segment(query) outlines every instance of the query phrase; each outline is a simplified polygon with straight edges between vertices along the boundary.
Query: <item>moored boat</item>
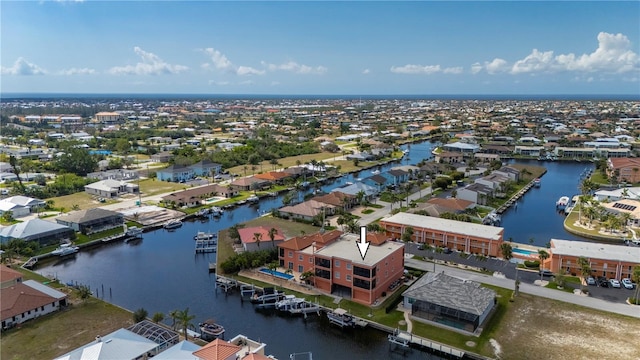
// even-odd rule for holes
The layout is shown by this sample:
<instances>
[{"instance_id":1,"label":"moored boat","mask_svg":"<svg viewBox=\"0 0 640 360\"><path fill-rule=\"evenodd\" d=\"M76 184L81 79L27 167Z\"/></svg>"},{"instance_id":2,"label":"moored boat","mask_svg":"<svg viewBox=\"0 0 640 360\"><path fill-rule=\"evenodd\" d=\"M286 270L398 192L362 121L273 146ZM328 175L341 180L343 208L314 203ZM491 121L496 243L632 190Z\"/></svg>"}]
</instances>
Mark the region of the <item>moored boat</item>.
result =
<instances>
[{"instance_id":1,"label":"moored boat","mask_svg":"<svg viewBox=\"0 0 640 360\"><path fill-rule=\"evenodd\" d=\"M164 230L165 229L175 229L180 227L183 225L181 221L177 219L173 219L168 221L163 225Z\"/></svg>"},{"instance_id":2,"label":"moored boat","mask_svg":"<svg viewBox=\"0 0 640 360\"><path fill-rule=\"evenodd\" d=\"M534 187L539 188L540 188L541 184L541 180L538 178L537 177L534 181Z\"/></svg>"},{"instance_id":3,"label":"moored boat","mask_svg":"<svg viewBox=\"0 0 640 360\"><path fill-rule=\"evenodd\" d=\"M264 288L262 294L255 293L252 297L250 301L254 304L264 306L275 306L275 302L276 303L284 298L285 296L284 292L276 290L273 288Z\"/></svg>"},{"instance_id":4,"label":"moored boat","mask_svg":"<svg viewBox=\"0 0 640 360\"><path fill-rule=\"evenodd\" d=\"M556 208L560 210L564 210L567 205L568 205L570 200L568 196L561 196L556 203Z\"/></svg>"},{"instance_id":5,"label":"moored boat","mask_svg":"<svg viewBox=\"0 0 640 360\"><path fill-rule=\"evenodd\" d=\"M201 231L198 231L196 235L194 236L194 240L210 240L218 237L217 236L215 233L209 233Z\"/></svg>"},{"instance_id":6,"label":"moored boat","mask_svg":"<svg viewBox=\"0 0 640 360\"><path fill-rule=\"evenodd\" d=\"M249 196L246 200L248 202L255 203L259 201L259 197L255 195L253 195Z\"/></svg>"},{"instance_id":7,"label":"moored boat","mask_svg":"<svg viewBox=\"0 0 640 360\"><path fill-rule=\"evenodd\" d=\"M349 314L346 309L338 308L332 311L327 312L327 316L330 322L341 327L351 327L355 326L355 321L353 317Z\"/></svg>"},{"instance_id":8,"label":"moored boat","mask_svg":"<svg viewBox=\"0 0 640 360\"><path fill-rule=\"evenodd\" d=\"M126 232L126 235L132 237L136 237L140 236L143 232L143 229L136 226L132 226L128 228Z\"/></svg>"},{"instance_id":9,"label":"moored boat","mask_svg":"<svg viewBox=\"0 0 640 360\"><path fill-rule=\"evenodd\" d=\"M212 319L209 319L199 324L202 339L207 340L213 340L224 335L225 330L223 326L218 324Z\"/></svg>"},{"instance_id":10,"label":"moored boat","mask_svg":"<svg viewBox=\"0 0 640 360\"><path fill-rule=\"evenodd\" d=\"M79 251L79 247L74 245L70 243L65 243L67 244L62 244L57 248L50 253L53 255L61 256L65 256L77 253Z\"/></svg>"}]
</instances>

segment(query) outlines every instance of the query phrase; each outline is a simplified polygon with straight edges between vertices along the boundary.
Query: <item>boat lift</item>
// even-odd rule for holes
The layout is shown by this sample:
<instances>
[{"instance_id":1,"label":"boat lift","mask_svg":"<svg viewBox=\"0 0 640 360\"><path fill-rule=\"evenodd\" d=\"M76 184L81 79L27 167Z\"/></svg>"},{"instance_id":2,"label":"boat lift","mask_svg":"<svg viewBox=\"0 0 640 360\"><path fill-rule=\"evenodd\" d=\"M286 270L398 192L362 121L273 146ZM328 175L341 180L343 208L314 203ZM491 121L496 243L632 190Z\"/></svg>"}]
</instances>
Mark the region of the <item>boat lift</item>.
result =
<instances>
[{"instance_id":1,"label":"boat lift","mask_svg":"<svg viewBox=\"0 0 640 360\"><path fill-rule=\"evenodd\" d=\"M216 291L218 289L217 288L221 288L226 293L231 290L239 286L237 280L230 278L225 277L218 275L216 275Z\"/></svg>"}]
</instances>

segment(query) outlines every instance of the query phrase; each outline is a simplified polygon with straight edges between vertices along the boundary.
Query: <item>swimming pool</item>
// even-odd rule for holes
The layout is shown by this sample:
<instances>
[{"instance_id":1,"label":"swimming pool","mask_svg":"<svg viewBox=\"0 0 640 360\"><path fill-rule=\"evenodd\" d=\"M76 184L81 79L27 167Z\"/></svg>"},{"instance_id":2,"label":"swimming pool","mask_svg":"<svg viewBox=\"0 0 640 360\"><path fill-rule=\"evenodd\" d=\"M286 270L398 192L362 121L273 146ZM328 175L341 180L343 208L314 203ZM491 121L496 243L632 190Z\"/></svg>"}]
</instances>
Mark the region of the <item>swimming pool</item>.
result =
<instances>
[{"instance_id":1,"label":"swimming pool","mask_svg":"<svg viewBox=\"0 0 640 360\"><path fill-rule=\"evenodd\" d=\"M287 274L277 271L274 270L273 273L271 270L264 268L263 268L259 270L259 271L269 275L272 275L286 280L290 280L295 277L294 276L289 274Z\"/></svg>"},{"instance_id":2,"label":"swimming pool","mask_svg":"<svg viewBox=\"0 0 640 360\"><path fill-rule=\"evenodd\" d=\"M538 253L535 251L523 249L515 248L514 249L513 247L512 252L515 253L527 256L537 256Z\"/></svg>"}]
</instances>

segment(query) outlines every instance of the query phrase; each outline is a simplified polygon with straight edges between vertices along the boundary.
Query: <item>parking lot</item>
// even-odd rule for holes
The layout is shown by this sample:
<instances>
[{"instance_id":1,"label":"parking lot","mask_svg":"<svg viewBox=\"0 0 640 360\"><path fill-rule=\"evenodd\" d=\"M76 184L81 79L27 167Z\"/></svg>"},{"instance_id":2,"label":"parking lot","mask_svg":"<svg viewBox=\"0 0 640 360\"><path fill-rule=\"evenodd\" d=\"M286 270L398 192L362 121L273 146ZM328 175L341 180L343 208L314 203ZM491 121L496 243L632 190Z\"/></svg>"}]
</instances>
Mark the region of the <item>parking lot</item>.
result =
<instances>
[{"instance_id":1,"label":"parking lot","mask_svg":"<svg viewBox=\"0 0 640 360\"><path fill-rule=\"evenodd\" d=\"M454 251L449 254L439 253L433 250L419 250L419 244L413 243L406 243L406 253L422 256L427 259L431 257L435 259L476 267L485 269L492 272L500 272L504 274L506 278L515 280L517 275L521 282L532 284L541 278L537 271L523 270L524 269L516 270L516 264L498 259L487 258L486 260L478 260L473 256L461 257L459 252ZM595 285L591 285L587 287L591 297L600 299L612 302L621 303L625 302L627 298L633 296L634 290L625 289L624 287L619 288L603 287ZM565 286L579 288L578 284L569 283ZM550 278L546 277L547 281Z\"/></svg>"}]
</instances>

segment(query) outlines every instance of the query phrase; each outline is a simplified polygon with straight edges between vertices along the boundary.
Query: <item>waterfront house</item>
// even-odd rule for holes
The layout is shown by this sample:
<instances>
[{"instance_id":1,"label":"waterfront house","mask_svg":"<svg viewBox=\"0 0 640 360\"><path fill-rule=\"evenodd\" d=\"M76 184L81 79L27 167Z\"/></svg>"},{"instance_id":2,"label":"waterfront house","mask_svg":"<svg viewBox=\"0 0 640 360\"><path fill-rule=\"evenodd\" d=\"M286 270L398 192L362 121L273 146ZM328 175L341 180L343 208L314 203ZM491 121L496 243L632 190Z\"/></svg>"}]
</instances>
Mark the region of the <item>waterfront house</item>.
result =
<instances>
[{"instance_id":1,"label":"waterfront house","mask_svg":"<svg viewBox=\"0 0 640 360\"><path fill-rule=\"evenodd\" d=\"M355 205L357 205L357 200L356 196L343 193L339 191L333 191L324 195L316 196L310 199L311 200L326 204L334 207L337 209L348 210Z\"/></svg>"},{"instance_id":2,"label":"waterfront house","mask_svg":"<svg viewBox=\"0 0 640 360\"><path fill-rule=\"evenodd\" d=\"M87 194L101 197L109 199L115 198L123 194L138 194L139 190L139 186L136 184L130 183L120 180L107 179L92 183L84 186L85 190Z\"/></svg>"},{"instance_id":3,"label":"waterfront house","mask_svg":"<svg viewBox=\"0 0 640 360\"><path fill-rule=\"evenodd\" d=\"M620 182L624 181L628 183L636 183L640 182L640 159L634 158L623 157L621 158L611 158L607 160L607 166L606 173L609 178L617 178L617 181Z\"/></svg>"},{"instance_id":4,"label":"waterfront house","mask_svg":"<svg viewBox=\"0 0 640 360\"><path fill-rule=\"evenodd\" d=\"M248 176L250 177L245 177L237 179L232 181L230 185L240 191L259 190L266 188L269 188L272 184L270 181L257 178L254 176Z\"/></svg>"},{"instance_id":5,"label":"waterfront house","mask_svg":"<svg viewBox=\"0 0 640 360\"><path fill-rule=\"evenodd\" d=\"M364 193L364 200L370 201L381 192L375 187L366 184L362 182L356 182L356 183L342 187L336 188L331 190L332 193L335 192L343 193L344 194L355 197L357 199L358 193Z\"/></svg>"},{"instance_id":6,"label":"waterfront house","mask_svg":"<svg viewBox=\"0 0 640 360\"><path fill-rule=\"evenodd\" d=\"M162 201L166 204L174 204L178 207L193 207L201 205L203 201L221 192L225 192L225 195L234 196L237 194L237 190L226 188L217 184L212 184L210 185L196 187L172 193L162 197Z\"/></svg>"},{"instance_id":7,"label":"waterfront house","mask_svg":"<svg viewBox=\"0 0 640 360\"><path fill-rule=\"evenodd\" d=\"M461 152L443 151L443 152L436 154L435 155L435 162L441 164L454 164L461 163L463 160L463 155Z\"/></svg>"},{"instance_id":8,"label":"waterfront house","mask_svg":"<svg viewBox=\"0 0 640 360\"><path fill-rule=\"evenodd\" d=\"M458 214L462 213L466 210L475 208L476 205L477 204L471 201L458 198L438 198L438 197L430 199L425 203L437 205L448 212Z\"/></svg>"},{"instance_id":9,"label":"waterfront house","mask_svg":"<svg viewBox=\"0 0 640 360\"><path fill-rule=\"evenodd\" d=\"M398 169L393 169L386 172L381 173L380 175L384 177L388 180L387 183L391 186L398 186L408 181L409 175L410 174L406 171Z\"/></svg>"},{"instance_id":10,"label":"waterfront house","mask_svg":"<svg viewBox=\"0 0 640 360\"><path fill-rule=\"evenodd\" d=\"M602 276L608 279L614 279L631 278L634 266L640 266L640 247L632 246L615 245L582 241L575 241L556 239L550 239L551 246L548 250L550 256L541 266L541 268L548 269L555 273L561 272L581 276L581 267L578 262L579 257L587 258L593 276Z\"/></svg>"},{"instance_id":11,"label":"waterfront house","mask_svg":"<svg viewBox=\"0 0 640 360\"><path fill-rule=\"evenodd\" d=\"M1 289L0 292L0 318L2 329L8 329L32 319L57 311L67 305L67 294L61 292L33 280L27 280L25 281L18 281ZM2 264L3 279L6 267Z\"/></svg>"},{"instance_id":12,"label":"waterfront house","mask_svg":"<svg viewBox=\"0 0 640 360\"><path fill-rule=\"evenodd\" d=\"M98 335L95 340L69 352L55 359L56 360L83 360L88 358L88 354L91 354L91 359L100 360L123 359L145 359L160 353L159 344L141 335L135 333L126 329L121 328L109 334L102 336Z\"/></svg>"},{"instance_id":13,"label":"waterfront house","mask_svg":"<svg viewBox=\"0 0 640 360\"><path fill-rule=\"evenodd\" d=\"M66 239L70 239L75 235L73 230L70 227L47 221L37 218L7 226L0 229L0 242L5 243L11 239L21 239L25 241L37 241L41 246L45 246L53 244L57 244Z\"/></svg>"},{"instance_id":14,"label":"waterfront house","mask_svg":"<svg viewBox=\"0 0 640 360\"><path fill-rule=\"evenodd\" d=\"M181 358L170 358L173 360L249 360L272 360L276 357L265 355L266 344L258 341L253 340L243 335L238 335L227 342L218 338L199 349L193 352L191 357ZM167 356L165 359L169 359Z\"/></svg>"},{"instance_id":15,"label":"waterfront house","mask_svg":"<svg viewBox=\"0 0 640 360\"><path fill-rule=\"evenodd\" d=\"M390 179L379 174L377 174L366 178L362 180L362 184L363 183L372 187L375 188L377 193L379 193L385 190L390 183Z\"/></svg>"},{"instance_id":16,"label":"waterfront house","mask_svg":"<svg viewBox=\"0 0 640 360\"><path fill-rule=\"evenodd\" d=\"M474 183L483 185L491 189L495 192L503 191L504 186L508 180L510 182L510 178L502 175L496 172L495 172L483 177L475 179Z\"/></svg>"},{"instance_id":17,"label":"waterfront house","mask_svg":"<svg viewBox=\"0 0 640 360\"><path fill-rule=\"evenodd\" d=\"M314 270L313 282L316 288L321 291L350 299L356 302L370 306L395 289L394 284L398 284L400 279L404 274L404 243L387 241L388 236L382 235L367 234L367 240L371 237L372 241L363 260L357 246L353 244L358 241L359 236L354 234L345 234L339 239L313 252ZM384 241L378 241L379 236Z\"/></svg>"},{"instance_id":18,"label":"waterfront house","mask_svg":"<svg viewBox=\"0 0 640 360\"><path fill-rule=\"evenodd\" d=\"M457 189L457 193L456 198L473 202L479 205L487 205L489 199L494 196L494 190L486 185L478 183L474 183L460 189Z\"/></svg>"},{"instance_id":19,"label":"waterfront house","mask_svg":"<svg viewBox=\"0 0 640 360\"><path fill-rule=\"evenodd\" d=\"M278 244L279 266L285 268L302 273L308 271L314 271L314 266L313 255L315 251L335 241L341 237L343 233L337 229L332 231L321 233L320 232L309 235L294 237Z\"/></svg>"},{"instance_id":20,"label":"waterfront house","mask_svg":"<svg viewBox=\"0 0 640 360\"><path fill-rule=\"evenodd\" d=\"M480 149L480 145L472 143L462 142L456 142L443 145L443 149L447 151L455 152L460 153L465 157L472 157L474 153L478 152Z\"/></svg>"},{"instance_id":21,"label":"waterfront house","mask_svg":"<svg viewBox=\"0 0 640 360\"><path fill-rule=\"evenodd\" d=\"M308 200L295 205L282 207L277 211L282 215L289 217L292 219L297 219L307 221L312 221L317 216L324 216L326 217L334 215L336 210L336 206L314 200Z\"/></svg>"},{"instance_id":22,"label":"waterfront house","mask_svg":"<svg viewBox=\"0 0 640 360\"><path fill-rule=\"evenodd\" d=\"M436 273L428 272L419 279L403 293L403 305L405 309L411 309L411 319L428 323L434 323L456 331L462 331L473 333L488 319L491 312L497 304L495 291L484 287L480 283L447 275L443 272Z\"/></svg>"},{"instance_id":23,"label":"waterfront house","mask_svg":"<svg viewBox=\"0 0 640 360\"><path fill-rule=\"evenodd\" d=\"M515 146L514 150L514 154L527 156L540 157L544 152L545 151L544 146L526 146L522 145L522 146L518 145L520 146Z\"/></svg>"},{"instance_id":24,"label":"waterfront house","mask_svg":"<svg viewBox=\"0 0 640 360\"><path fill-rule=\"evenodd\" d=\"M521 173L522 172L518 169L514 167L510 166L502 166L501 168L492 172L494 174L500 175L505 177L515 182L519 181Z\"/></svg>"},{"instance_id":25,"label":"waterfront house","mask_svg":"<svg viewBox=\"0 0 640 360\"><path fill-rule=\"evenodd\" d=\"M254 179L255 178L271 182L272 183L281 185L285 183L285 181L292 178L290 174L283 172L273 171L269 171L271 172L262 173L254 175Z\"/></svg>"},{"instance_id":26,"label":"waterfront house","mask_svg":"<svg viewBox=\"0 0 640 360\"><path fill-rule=\"evenodd\" d=\"M79 210L56 218L57 223L68 227L76 231L86 235L111 229L118 228L122 228L124 221L124 216L120 213L100 208L92 208L94 209Z\"/></svg>"},{"instance_id":27,"label":"waterfront house","mask_svg":"<svg viewBox=\"0 0 640 360\"><path fill-rule=\"evenodd\" d=\"M386 232L389 237L400 239L409 226L414 230L411 240L420 243L425 243L435 247L445 247L463 252L495 257L501 257L500 247L503 241L504 228L490 226L420 215L401 212L380 220L380 225Z\"/></svg>"},{"instance_id":28,"label":"waterfront house","mask_svg":"<svg viewBox=\"0 0 640 360\"><path fill-rule=\"evenodd\" d=\"M10 211L13 218L17 218L29 215L31 213L29 207L24 206L16 204L12 202L4 200L0 200L0 216Z\"/></svg>"},{"instance_id":29,"label":"waterfront house","mask_svg":"<svg viewBox=\"0 0 640 360\"><path fill-rule=\"evenodd\" d=\"M253 251L270 249L276 247L286 239L281 229L277 227L256 226L258 227L239 228L238 231L242 245L245 251ZM270 229L274 228L276 231L272 242L269 233Z\"/></svg>"}]
</instances>

